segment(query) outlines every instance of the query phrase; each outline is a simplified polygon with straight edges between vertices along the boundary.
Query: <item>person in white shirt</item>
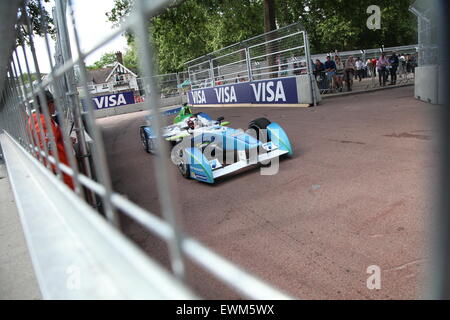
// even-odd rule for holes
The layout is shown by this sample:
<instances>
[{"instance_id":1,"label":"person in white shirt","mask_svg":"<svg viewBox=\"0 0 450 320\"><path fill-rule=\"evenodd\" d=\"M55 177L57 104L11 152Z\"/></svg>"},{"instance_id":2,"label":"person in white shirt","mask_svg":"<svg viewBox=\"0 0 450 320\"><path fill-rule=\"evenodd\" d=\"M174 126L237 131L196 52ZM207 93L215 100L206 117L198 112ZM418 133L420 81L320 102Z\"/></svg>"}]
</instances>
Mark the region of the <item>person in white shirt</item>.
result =
<instances>
[{"instance_id":1,"label":"person in white shirt","mask_svg":"<svg viewBox=\"0 0 450 320\"><path fill-rule=\"evenodd\" d=\"M358 57L356 60L355 64L356 68L356 78L360 78L359 79L360 82L362 79L364 64L364 62Z\"/></svg>"},{"instance_id":2,"label":"person in white shirt","mask_svg":"<svg viewBox=\"0 0 450 320\"><path fill-rule=\"evenodd\" d=\"M339 56L337 55L335 55L334 62L335 60L336 70L336 89L342 92L343 88L343 81L344 69L344 65Z\"/></svg>"}]
</instances>

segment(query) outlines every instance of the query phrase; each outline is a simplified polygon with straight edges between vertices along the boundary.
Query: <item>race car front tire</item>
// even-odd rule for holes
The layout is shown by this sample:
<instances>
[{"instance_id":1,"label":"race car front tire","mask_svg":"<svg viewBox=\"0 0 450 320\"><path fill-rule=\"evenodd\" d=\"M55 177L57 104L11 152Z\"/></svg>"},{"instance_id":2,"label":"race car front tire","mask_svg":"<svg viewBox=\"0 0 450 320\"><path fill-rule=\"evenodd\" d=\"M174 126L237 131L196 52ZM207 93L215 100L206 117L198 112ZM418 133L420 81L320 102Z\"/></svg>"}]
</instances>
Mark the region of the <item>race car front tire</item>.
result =
<instances>
[{"instance_id":1,"label":"race car front tire","mask_svg":"<svg viewBox=\"0 0 450 320\"><path fill-rule=\"evenodd\" d=\"M147 153L151 153L150 152L148 144L148 140L147 135L142 127L141 129L140 127L140 131L141 143L144 149Z\"/></svg>"},{"instance_id":2,"label":"race car front tire","mask_svg":"<svg viewBox=\"0 0 450 320\"><path fill-rule=\"evenodd\" d=\"M269 139L268 132L266 131L265 134L261 134L261 130L266 130L267 130L267 127L272 123L266 118L262 117L254 120L249 123L249 129L251 130L255 130L256 135L255 138L259 141L263 143L265 143L269 142ZM258 155L264 153L266 153L266 149L265 151L261 146L259 147L258 148ZM270 165L270 161L266 161L259 163L263 166L268 166Z\"/></svg>"},{"instance_id":3,"label":"race car front tire","mask_svg":"<svg viewBox=\"0 0 450 320\"><path fill-rule=\"evenodd\" d=\"M178 168L181 174L184 178L189 179L190 177L190 168L189 164L186 164L182 162L178 164Z\"/></svg>"}]
</instances>

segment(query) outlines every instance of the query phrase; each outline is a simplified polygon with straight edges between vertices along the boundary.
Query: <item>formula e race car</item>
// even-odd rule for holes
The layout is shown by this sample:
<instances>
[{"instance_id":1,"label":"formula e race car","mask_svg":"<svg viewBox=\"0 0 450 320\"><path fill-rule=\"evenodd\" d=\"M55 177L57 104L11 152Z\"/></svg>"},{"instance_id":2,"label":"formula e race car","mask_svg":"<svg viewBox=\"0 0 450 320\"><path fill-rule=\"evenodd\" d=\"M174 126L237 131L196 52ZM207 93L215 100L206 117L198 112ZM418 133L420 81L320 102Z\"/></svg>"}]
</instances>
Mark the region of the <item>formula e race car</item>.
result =
<instances>
[{"instance_id":1,"label":"formula e race car","mask_svg":"<svg viewBox=\"0 0 450 320\"><path fill-rule=\"evenodd\" d=\"M265 118L259 118L249 122L249 128L246 132L228 127L229 123L221 117L214 121L208 114L202 112L193 114L190 107L185 104L175 118L173 124L163 128L160 134L169 145L171 152L171 160L178 168L182 176L209 183L214 183L215 179L249 166L258 164L267 165L274 159L284 155L293 155L293 150L287 135L280 125ZM154 154L157 150L157 133L149 126L140 126L141 143L146 152Z\"/></svg>"}]
</instances>

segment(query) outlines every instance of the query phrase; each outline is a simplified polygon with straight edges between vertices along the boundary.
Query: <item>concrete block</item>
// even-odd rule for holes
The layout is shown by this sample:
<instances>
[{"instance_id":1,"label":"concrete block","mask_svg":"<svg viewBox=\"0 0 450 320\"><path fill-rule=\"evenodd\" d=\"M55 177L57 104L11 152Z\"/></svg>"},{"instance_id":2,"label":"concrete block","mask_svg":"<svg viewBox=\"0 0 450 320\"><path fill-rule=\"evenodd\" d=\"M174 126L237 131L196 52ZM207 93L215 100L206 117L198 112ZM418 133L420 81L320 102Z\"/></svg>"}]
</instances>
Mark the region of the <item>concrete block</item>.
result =
<instances>
[{"instance_id":1,"label":"concrete block","mask_svg":"<svg viewBox=\"0 0 450 320\"><path fill-rule=\"evenodd\" d=\"M416 98L425 102L436 104L438 103L438 77L438 68L436 64L431 66L424 66L415 68L415 90L414 94Z\"/></svg>"},{"instance_id":2,"label":"concrete block","mask_svg":"<svg viewBox=\"0 0 450 320\"><path fill-rule=\"evenodd\" d=\"M313 104L312 94L314 93L316 100L317 103L321 101L321 98L319 89L316 81L310 81L308 78L308 75L301 75L296 77L297 81L297 92L300 105L301 104ZM312 89L311 86L311 82L312 82L314 86Z\"/></svg>"}]
</instances>

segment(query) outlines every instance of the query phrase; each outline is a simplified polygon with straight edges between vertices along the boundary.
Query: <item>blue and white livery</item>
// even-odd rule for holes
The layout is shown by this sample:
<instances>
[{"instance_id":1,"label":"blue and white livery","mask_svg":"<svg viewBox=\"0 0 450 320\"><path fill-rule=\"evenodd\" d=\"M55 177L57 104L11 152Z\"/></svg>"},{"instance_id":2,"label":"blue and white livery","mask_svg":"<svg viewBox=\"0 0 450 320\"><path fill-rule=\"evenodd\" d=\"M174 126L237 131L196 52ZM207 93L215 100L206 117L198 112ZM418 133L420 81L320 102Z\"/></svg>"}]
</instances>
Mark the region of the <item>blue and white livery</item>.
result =
<instances>
[{"instance_id":1,"label":"blue and white livery","mask_svg":"<svg viewBox=\"0 0 450 320\"><path fill-rule=\"evenodd\" d=\"M262 164L267 165L272 159L287 155L293 155L293 148L286 133L280 125L265 118L259 118L250 122L248 130L234 129L227 126L230 122L223 122L223 116L214 121L206 113L197 113L179 122L164 128L161 134L171 145L171 160L178 167L181 174L185 177L208 183L215 183L218 178L252 165ZM145 150L150 153L154 153L157 148L156 141L156 134L150 126L141 126L140 130L141 140Z\"/></svg>"}]
</instances>

